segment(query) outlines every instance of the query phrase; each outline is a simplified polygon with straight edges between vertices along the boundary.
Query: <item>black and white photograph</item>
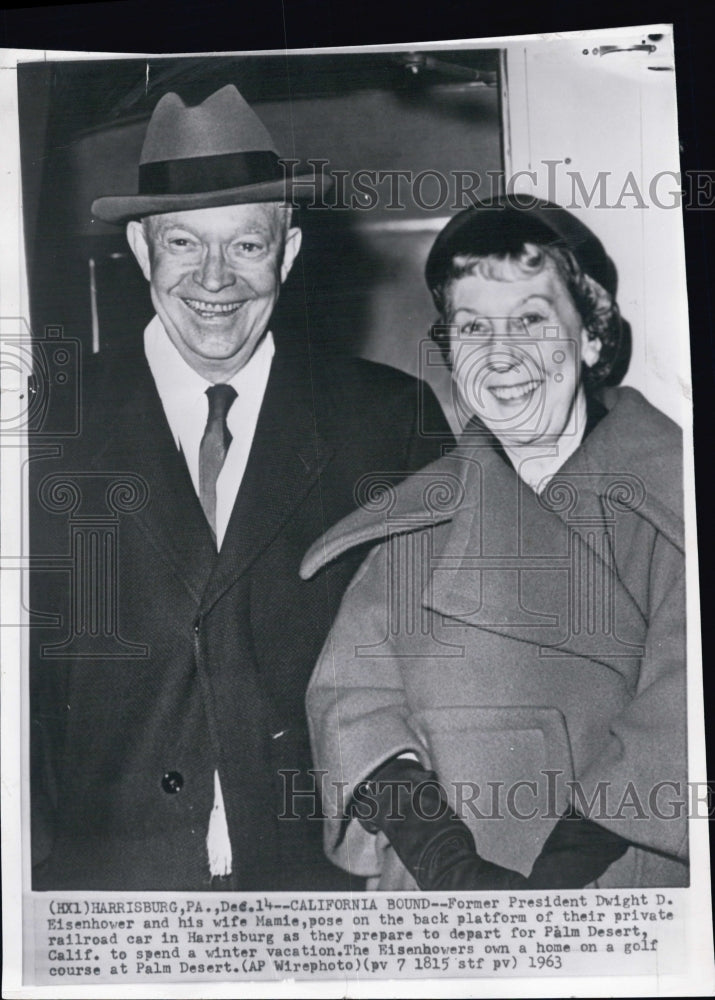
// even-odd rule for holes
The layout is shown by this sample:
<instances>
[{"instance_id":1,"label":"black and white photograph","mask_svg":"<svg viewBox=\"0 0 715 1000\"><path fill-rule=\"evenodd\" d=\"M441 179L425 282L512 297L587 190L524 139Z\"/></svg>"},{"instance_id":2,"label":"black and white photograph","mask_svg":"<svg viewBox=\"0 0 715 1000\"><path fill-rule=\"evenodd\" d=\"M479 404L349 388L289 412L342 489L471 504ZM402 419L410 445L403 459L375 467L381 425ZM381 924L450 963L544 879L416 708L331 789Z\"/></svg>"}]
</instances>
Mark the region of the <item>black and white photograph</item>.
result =
<instances>
[{"instance_id":1,"label":"black and white photograph","mask_svg":"<svg viewBox=\"0 0 715 1000\"><path fill-rule=\"evenodd\" d=\"M7 228L0 251L2 370L3 909L6 996L222 996L301 996L434 995L434 980L454 995L595 996L607 975L612 995L700 995L714 986L704 722L684 213L713 211L713 177L680 171L673 28L652 24L596 31L338 48L157 55L3 50L2 118L11 153L0 193Z\"/></svg>"}]
</instances>

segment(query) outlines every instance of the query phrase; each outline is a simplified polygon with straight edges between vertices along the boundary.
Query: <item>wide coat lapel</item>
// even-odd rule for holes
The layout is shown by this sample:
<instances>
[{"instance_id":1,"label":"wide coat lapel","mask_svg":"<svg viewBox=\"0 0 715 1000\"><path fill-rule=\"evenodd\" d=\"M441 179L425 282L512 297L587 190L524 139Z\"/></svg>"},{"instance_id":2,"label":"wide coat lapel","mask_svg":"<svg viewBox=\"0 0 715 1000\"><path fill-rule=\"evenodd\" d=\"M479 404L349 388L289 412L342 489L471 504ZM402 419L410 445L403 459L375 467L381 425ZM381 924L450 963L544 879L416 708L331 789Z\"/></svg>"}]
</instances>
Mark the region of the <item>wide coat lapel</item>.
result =
<instances>
[{"instance_id":1,"label":"wide coat lapel","mask_svg":"<svg viewBox=\"0 0 715 1000\"><path fill-rule=\"evenodd\" d=\"M90 460L94 469L107 473L129 472L142 478L147 487L147 500L144 506L132 516L143 532L147 543L172 567L173 574L187 589L194 600L198 601L205 588L216 558L215 546L205 517L192 483L184 457L177 448L146 361L133 355L131 360L123 359L124 375L117 375L118 363L116 359L106 369L112 372L111 384L100 385L100 395L111 398L116 392L116 386L131 387L128 395L117 401L115 418L109 425L94 430L102 442ZM107 413L106 399L100 400L101 412ZM93 420L91 410L87 419Z\"/></svg>"},{"instance_id":2,"label":"wide coat lapel","mask_svg":"<svg viewBox=\"0 0 715 1000\"><path fill-rule=\"evenodd\" d=\"M643 655L644 618L640 608L619 578L612 560L608 519L604 517L598 494L583 486L579 491L579 520L568 520L575 502L571 490L583 467L577 462L539 498L494 450L478 449L464 456L465 495L481 497L478 505L460 511L437 535L432 556L433 571L423 597L425 605L445 617L538 646L540 656L581 656L597 660L634 682L638 658Z\"/></svg>"},{"instance_id":3,"label":"wide coat lapel","mask_svg":"<svg viewBox=\"0 0 715 1000\"><path fill-rule=\"evenodd\" d=\"M313 486L333 453L332 447L323 440L317 430L314 400L315 384L309 362L301 358L283 357L277 353L272 367L247 466L221 549L203 596L202 611L207 611L237 579L245 573L276 536Z\"/></svg>"},{"instance_id":4,"label":"wide coat lapel","mask_svg":"<svg viewBox=\"0 0 715 1000\"><path fill-rule=\"evenodd\" d=\"M453 454L427 467L420 475L433 477L435 488L456 497L455 505L436 512L424 500L434 493L415 476L399 486L388 514L379 509L355 511L310 548L300 572L306 578L351 546L432 527L423 605L445 618L537 645L542 656L583 656L602 662L634 683L646 629L645 611L620 577L611 550L619 520L636 512L681 549L679 438L676 426L631 389L606 392L603 399L610 411L540 497L518 478L509 464L497 453L483 433L464 438ZM462 488L454 490L455 478Z\"/></svg>"},{"instance_id":5,"label":"wide coat lapel","mask_svg":"<svg viewBox=\"0 0 715 1000\"><path fill-rule=\"evenodd\" d=\"M460 510L440 538L435 568L446 554L446 571L434 573L425 599L435 612L540 646L540 656L585 656L609 666L634 684L646 634L648 609L642 606L619 570L617 554L625 533L634 527L633 516L647 522L683 551L681 439L679 429L635 390L604 390L603 399L609 412L538 497L494 451L463 447L465 495L481 499L471 510ZM493 557L494 570L485 572Z\"/></svg>"}]
</instances>

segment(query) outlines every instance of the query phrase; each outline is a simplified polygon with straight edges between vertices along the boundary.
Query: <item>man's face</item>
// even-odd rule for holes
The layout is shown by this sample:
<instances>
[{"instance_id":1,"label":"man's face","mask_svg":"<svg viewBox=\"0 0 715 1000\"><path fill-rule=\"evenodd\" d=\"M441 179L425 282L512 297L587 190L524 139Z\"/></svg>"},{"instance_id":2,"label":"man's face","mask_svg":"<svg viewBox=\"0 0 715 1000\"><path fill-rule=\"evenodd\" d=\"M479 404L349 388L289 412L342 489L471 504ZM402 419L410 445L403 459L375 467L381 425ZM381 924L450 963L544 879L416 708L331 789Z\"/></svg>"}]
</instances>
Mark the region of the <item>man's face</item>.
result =
<instances>
[{"instance_id":1,"label":"man's face","mask_svg":"<svg viewBox=\"0 0 715 1000\"><path fill-rule=\"evenodd\" d=\"M150 286L153 304L172 341L188 364L210 381L227 380L247 363L267 328L282 283L287 276L300 246L300 230L289 227L288 208L270 202L168 213L129 223L126 236Z\"/></svg>"}]
</instances>

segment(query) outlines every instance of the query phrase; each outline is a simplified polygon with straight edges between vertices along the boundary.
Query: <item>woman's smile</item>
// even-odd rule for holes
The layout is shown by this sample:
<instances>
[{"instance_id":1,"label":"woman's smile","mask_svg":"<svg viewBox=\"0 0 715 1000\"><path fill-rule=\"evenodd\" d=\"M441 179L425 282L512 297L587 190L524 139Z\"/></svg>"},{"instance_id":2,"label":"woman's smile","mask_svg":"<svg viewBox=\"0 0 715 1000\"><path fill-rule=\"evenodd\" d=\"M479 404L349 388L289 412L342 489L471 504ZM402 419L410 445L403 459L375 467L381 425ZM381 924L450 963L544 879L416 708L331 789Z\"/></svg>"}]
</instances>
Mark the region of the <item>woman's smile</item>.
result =
<instances>
[{"instance_id":1,"label":"woman's smile","mask_svg":"<svg viewBox=\"0 0 715 1000\"><path fill-rule=\"evenodd\" d=\"M513 384L495 384L488 386L488 390L501 402L507 403L524 401L525 397L529 397L543 384L541 380L532 379L524 382Z\"/></svg>"}]
</instances>

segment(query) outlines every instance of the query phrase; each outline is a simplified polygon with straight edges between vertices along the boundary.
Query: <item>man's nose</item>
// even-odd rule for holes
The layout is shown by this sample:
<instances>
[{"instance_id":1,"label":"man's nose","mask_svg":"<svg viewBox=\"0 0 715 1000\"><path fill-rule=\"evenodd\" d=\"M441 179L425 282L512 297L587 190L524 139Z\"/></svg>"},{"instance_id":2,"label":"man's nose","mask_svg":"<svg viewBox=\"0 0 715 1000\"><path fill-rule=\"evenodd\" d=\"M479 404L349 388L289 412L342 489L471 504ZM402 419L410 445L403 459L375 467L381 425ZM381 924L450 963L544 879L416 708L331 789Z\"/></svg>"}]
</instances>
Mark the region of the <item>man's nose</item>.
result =
<instances>
[{"instance_id":1,"label":"man's nose","mask_svg":"<svg viewBox=\"0 0 715 1000\"><path fill-rule=\"evenodd\" d=\"M217 292L226 287L236 283L236 274L228 264L220 247L209 247L197 271L194 276L194 280L208 291Z\"/></svg>"}]
</instances>

